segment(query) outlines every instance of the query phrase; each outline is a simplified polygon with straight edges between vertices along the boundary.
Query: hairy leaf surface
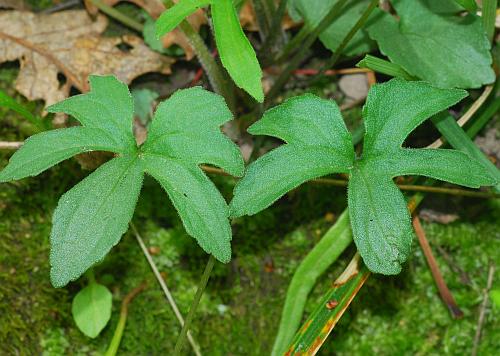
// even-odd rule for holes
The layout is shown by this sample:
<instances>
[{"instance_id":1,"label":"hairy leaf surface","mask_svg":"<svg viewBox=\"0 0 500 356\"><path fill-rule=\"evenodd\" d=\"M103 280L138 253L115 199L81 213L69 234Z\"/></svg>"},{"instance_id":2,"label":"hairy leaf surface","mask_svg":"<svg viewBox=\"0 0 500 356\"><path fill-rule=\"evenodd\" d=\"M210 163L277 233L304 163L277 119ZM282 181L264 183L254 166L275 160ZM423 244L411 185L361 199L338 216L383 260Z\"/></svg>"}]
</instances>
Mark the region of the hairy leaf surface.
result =
<instances>
[{"instance_id":1,"label":"hairy leaf surface","mask_svg":"<svg viewBox=\"0 0 500 356\"><path fill-rule=\"evenodd\" d=\"M380 18L367 29L371 37L376 40L382 53L388 56L391 61L402 66L408 73L441 87L449 87L476 88L494 81L495 75L491 67L492 59L490 53L490 44L483 28L480 18L474 14L459 16L450 13L450 7L457 5L452 1L394 0L392 2L400 19L399 21L391 15L380 10L374 11Z\"/></svg>"},{"instance_id":2,"label":"hairy leaf surface","mask_svg":"<svg viewBox=\"0 0 500 356\"><path fill-rule=\"evenodd\" d=\"M10 162L4 170L0 172L0 182L21 179L30 176L34 176L59 163L62 161L80 153L97 150L116 152L122 152L122 147L108 133L100 129L83 127L74 127L66 129L60 129L48 131L34 135L27 139L19 150L11 157Z\"/></svg>"},{"instance_id":3,"label":"hairy leaf surface","mask_svg":"<svg viewBox=\"0 0 500 356\"><path fill-rule=\"evenodd\" d=\"M281 105L266 112L263 118L252 126L248 131L253 134L274 136L283 140L287 143L255 161L248 168L244 177L237 185L235 189L235 195L230 205L232 216L252 215L266 208L290 190L311 179L335 172L348 172L353 163L354 154L351 137L343 121L336 103L307 94L302 96L290 99Z\"/></svg>"},{"instance_id":4,"label":"hairy leaf surface","mask_svg":"<svg viewBox=\"0 0 500 356\"><path fill-rule=\"evenodd\" d=\"M248 130L253 134L263 134L283 139L286 144L261 157L248 167L246 175L236 186L234 198L230 205L232 216L256 213L270 205L279 197L307 180L331 173L349 173L348 196L348 205L354 240L367 266L374 272L385 274L397 274L410 252L413 231L407 206L403 195L392 180L397 175L422 175L470 187L495 184L496 179L489 171L465 154L455 150L401 148L403 142L415 128L431 116L455 104L466 96L466 91L453 89L440 89L423 82L409 82L399 79L394 79L386 83L372 86L362 113L366 129L362 155L355 159L351 140L337 107L333 102L306 95L289 100L265 113L263 118Z\"/></svg>"},{"instance_id":5,"label":"hairy leaf surface","mask_svg":"<svg viewBox=\"0 0 500 356\"><path fill-rule=\"evenodd\" d=\"M167 193L181 218L187 233L194 237L205 251L224 263L230 262L231 256L231 229L228 218L229 214L227 204L215 186L199 167L175 158L170 158L148 154L144 154L142 158L144 161L146 172L155 178L161 185Z\"/></svg>"},{"instance_id":6,"label":"hairy leaf surface","mask_svg":"<svg viewBox=\"0 0 500 356\"><path fill-rule=\"evenodd\" d=\"M239 148L226 136L220 131L220 126L233 119L233 117L222 97L198 87L178 91L167 100L160 104L157 109L149 130L148 138L143 147L144 152L159 154L166 154L171 157L182 159L195 165L204 163L218 166L235 176L243 176L244 164Z\"/></svg>"},{"instance_id":7,"label":"hairy leaf surface","mask_svg":"<svg viewBox=\"0 0 500 356\"><path fill-rule=\"evenodd\" d=\"M56 287L60 287L77 278L93 265L103 259L112 247L118 243L121 237L128 229L142 185L143 173L141 162L137 157L119 157L107 162L61 197L53 216L53 226L50 239L51 243L50 261L51 265L51 282Z\"/></svg>"},{"instance_id":8,"label":"hairy leaf surface","mask_svg":"<svg viewBox=\"0 0 500 356\"><path fill-rule=\"evenodd\" d=\"M91 91L88 93L73 96L47 108L48 112L63 112L71 115L81 123L84 127L98 128L105 131L118 142L120 143L123 150L135 149L135 141L132 130L133 111L133 99L128 89L127 85L121 82L113 76L89 76Z\"/></svg>"}]
</instances>

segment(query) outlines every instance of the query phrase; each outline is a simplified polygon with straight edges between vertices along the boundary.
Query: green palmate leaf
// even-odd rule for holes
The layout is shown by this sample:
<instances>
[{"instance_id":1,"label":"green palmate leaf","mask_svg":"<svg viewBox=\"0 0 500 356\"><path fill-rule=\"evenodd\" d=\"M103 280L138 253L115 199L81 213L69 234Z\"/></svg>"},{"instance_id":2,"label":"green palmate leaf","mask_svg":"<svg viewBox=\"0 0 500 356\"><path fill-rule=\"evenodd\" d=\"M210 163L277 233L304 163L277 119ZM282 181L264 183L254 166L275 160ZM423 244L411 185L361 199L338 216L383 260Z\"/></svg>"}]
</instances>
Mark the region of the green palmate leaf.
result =
<instances>
[{"instance_id":1,"label":"green palmate leaf","mask_svg":"<svg viewBox=\"0 0 500 356\"><path fill-rule=\"evenodd\" d=\"M228 219L229 213L227 205L215 186L198 166L185 163L181 160L148 154L144 154L143 159L145 164L146 172L155 178L161 185L167 193L180 216L187 232L197 240L200 245L207 253L212 254L220 261L226 263L231 260L231 229Z\"/></svg>"},{"instance_id":2,"label":"green palmate leaf","mask_svg":"<svg viewBox=\"0 0 500 356\"><path fill-rule=\"evenodd\" d=\"M319 37L323 44L332 51L335 52L343 40L370 3L370 0L353 0L348 2L341 14ZM312 28L318 25L331 8L336 4L338 0L290 0L288 6L293 19L297 21L303 18L306 25ZM370 39L366 31L363 29L356 33L342 53L349 56L357 55L368 52L375 47L374 41ZM367 22L367 25L375 21L377 17L372 15Z\"/></svg>"},{"instance_id":3,"label":"green palmate leaf","mask_svg":"<svg viewBox=\"0 0 500 356\"><path fill-rule=\"evenodd\" d=\"M72 304L72 313L76 324L82 333L89 337L93 338L97 337L102 330L107 324L111 316L112 302L112 293L104 286L94 282L91 282L90 284L78 292L78 293L74 298Z\"/></svg>"},{"instance_id":4,"label":"green palmate leaf","mask_svg":"<svg viewBox=\"0 0 500 356\"><path fill-rule=\"evenodd\" d=\"M351 138L343 121L337 105L333 102L321 99L312 95L304 95L287 100L281 105L266 112L263 118L248 130L253 134L274 136L285 141L288 144L278 148L254 162L248 168L244 178L236 185L234 200L230 203L232 216L252 215L264 209L290 190L298 186L305 181L335 172L347 172L352 165L354 154Z\"/></svg>"},{"instance_id":5,"label":"green palmate leaf","mask_svg":"<svg viewBox=\"0 0 500 356\"><path fill-rule=\"evenodd\" d=\"M452 87L475 88L494 81L495 75L491 67L492 59L489 51L490 44L483 28L480 18L473 14L458 16L452 13L451 7L456 5L452 0L433 2L421 0L393 0L392 2L401 20L398 20L390 14L377 10L379 19L368 28L369 36L376 40L382 53L388 56L392 62L400 65L410 74L442 87Z\"/></svg>"},{"instance_id":6,"label":"green palmate leaf","mask_svg":"<svg viewBox=\"0 0 500 356\"><path fill-rule=\"evenodd\" d=\"M228 219L228 209L224 200L213 184L199 168L198 164L205 163L219 166L233 175L242 176L244 169L244 164L238 147L221 133L219 126L232 119L232 115L221 97L197 87L176 92L168 101L159 105L150 128L150 132L142 150L147 172L157 179L166 191L179 213L187 232L197 239L202 248L222 262L229 262L231 254L230 244L231 231Z\"/></svg>"},{"instance_id":7,"label":"green palmate leaf","mask_svg":"<svg viewBox=\"0 0 500 356\"><path fill-rule=\"evenodd\" d=\"M88 93L74 96L62 101L47 108L48 112L63 112L71 115L81 123L84 127L98 128L105 131L118 142L121 144L122 150L135 150L135 141L132 130L133 111L133 100L127 86L112 76L89 76L91 91Z\"/></svg>"},{"instance_id":8,"label":"green palmate leaf","mask_svg":"<svg viewBox=\"0 0 500 356\"><path fill-rule=\"evenodd\" d=\"M32 136L24 142L23 146L12 156L10 163L4 170L0 172L0 182L21 179L30 176L35 176L62 161L80 153L97 150L109 151L118 153L123 151L123 147L117 142L105 131L97 128L79 127L73 127L66 129L60 129L48 131Z\"/></svg>"},{"instance_id":9,"label":"green palmate leaf","mask_svg":"<svg viewBox=\"0 0 500 356\"><path fill-rule=\"evenodd\" d=\"M399 79L394 79L387 83L374 86L369 93L363 112L366 130L362 156L355 159L351 140L335 103L307 95L292 99L266 113L263 119L250 128L250 133L271 135L284 140L287 144L274 150L249 165L246 176L236 185L234 198L230 205L233 216L256 213L269 205L289 190L308 180L325 174L337 172L349 172L348 205L354 240L367 266L374 272L386 274L397 274L410 251L413 232L410 222L410 217L404 197L392 180L397 175L422 175L471 187L494 184L497 180L487 170L464 153L452 150L410 149L400 147L408 135L419 125L431 116L456 103L466 96L466 91L451 89L440 89L423 82L409 82Z\"/></svg>"},{"instance_id":10,"label":"green palmate leaf","mask_svg":"<svg viewBox=\"0 0 500 356\"><path fill-rule=\"evenodd\" d=\"M143 176L143 169L139 158L131 156L115 158L102 166L62 196L53 216L53 226L51 234L51 252L50 256L52 284L56 287L60 287L77 278L93 265L103 259L112 247L118 243L122 235L127 231L129 223L132 217L142 184Z\"/></svg>"},{"instance_id":11,"label":"green palmate leaf","mask_svg":"<svg viewBox=\"0 0 500 356\"><path fill-rule=\"evenodd\" d=\"M181 0L162 14L156 21L156 36L159 38L169 32L173 30L186 18L192 14L197 10L202 7L209 5L213 0Z\"/></svg>"},{"instance_id":12,"label":"green palmate leaf","mask_svg":"<svg viewBox=\"0 0 500 356\"><path fill-rule=\"evenodd\" d=\"M104 150L114 152L120 155L102 166L62 196L53 216L50 259L52 285L60 287L77 278L90 267L102 259L127 230L140 192L145 171L154 176L166 190L178 211L189 234L193 235L207 252L212 253L221 261L228 262L231 256L231 229L229 224L227 204L211 181L206 177L199 167L202 163L216 165L235 175L243 175L244 164L238 147L222 134L220 126L233 118L222 97L198 88L179 91L158 107L148 138L143 147L137 148L132 132L133 102L127 86L110 76L99 77L91 76L91 92L70 98L48 108L53 112L65 112L75 116L84 126L45 132L29 138L18 152L13 155L8 165L0 174L0 183L35 175L76 154L94 150Z\"/></svg>"},{"instance_id":13,"label":"green palmate leaf","mask_svg":"<svg viewBox=\"0 0 500 356\"><path fill-rule=\"evenodd\" d=\"M159 154L167 153L169 157L181 159L194 165L205 163L221 167L229 173L236 176L243 175L244 165L239 148L226 136L220 131L220 126L231 120L233 116L221 96L209 92L198 87L177 91L171 98L158 106L145 143L143 148L144 152Z\"/></svg>"},{"instance_id":14,"label":"green palmate leaf","mask_svg":"<svg viewBox=\"0 0 500 356\"><path fill-rule=\"evenodd\" d=\"M261 80L262 76L262 71L254 50L251 44L245 35L240 24L238 15L231 0L214 0L211 6L213 24L216 42L222 64L226 69L237 86L243 89L259 102L263 102L264 96Z\"/></svg>"}]
</instances>

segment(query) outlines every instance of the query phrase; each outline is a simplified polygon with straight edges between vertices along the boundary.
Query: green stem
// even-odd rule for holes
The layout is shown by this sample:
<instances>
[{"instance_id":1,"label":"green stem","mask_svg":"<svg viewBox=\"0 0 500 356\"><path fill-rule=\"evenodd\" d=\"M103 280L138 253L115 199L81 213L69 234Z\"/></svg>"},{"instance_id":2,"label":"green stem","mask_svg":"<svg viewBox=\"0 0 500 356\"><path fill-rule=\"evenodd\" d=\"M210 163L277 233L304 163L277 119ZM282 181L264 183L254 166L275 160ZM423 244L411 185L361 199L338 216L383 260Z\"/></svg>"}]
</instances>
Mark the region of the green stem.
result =
<instances>
[{"instance_id":1,"label":"green stem","mask_svg":"<svg viewBox=\"0 0 500 356\"><path fill-rule=\"evenodd\" d=\"M299 66L309 51L309 49L323 31L337 18L341 15L341 10L344 6L347 0L339 0L330 10L327 14L314 29L301 46L299 51L292 59L277 79L266 98L265 106L268 107L280 92L292 74Z\"/></svg>"},{"instance_id":2,"label":"green stem","mask_svg":"<svg viewBox=\"0 0 500 356\"><path fill-rule=\"evenodd\" d=\"M269 36L266 39L260 51L265 55L268 51L275 43L279 33L281 32L281 24L286 11L288 0L281 0L277 10L274 15L273 20L271 24Z\"/></svg>"},{"instance_id":3,"label":"green stem","mask_svg":"<svg viewBox=\"0 0 500 356\"><path fill-rule=\"evenodd\" d=\"M183 20L179 26L180 30L185 34L208 78L211 85L215 92L223 96L231 110L234 112L235 108L235 100L232 82L228 81L221 67L217 63L215 59L211 54L203 39L187 20ZM164 3L167 9L173 6L174 2L171 0L164 0Z\"/></svg>"},{"instance_id":4,"label":"green stem","mask_svg":"<svg viewBox=\"0 0 500 356\"><path fill-rule=\"evenodd\" d=\"M262 0L254 0L252 1L260 34L262 42L266 40L269 34L270 24L270 20L269 15L267 12L266 7Z\"/></svg>"},{"instance_id":5,"label":"green stem","mask_svg":"<svg viewBox=\"0 0 500 356\"><path fill-rule=\"evenodd\" d=\"M300 30L285 46L281 54L276 60L275 62L279 64L284 62L285 61L289 58L291 53L297 48L298 48L301 43L303 43L306 38L310 34L312 30L310 28L307 24L304 24L304 25Z\"/></svg>"},{"instance_id":6,"label":"green stem","mask_svg":"<svg viewBox=\"0 0 500 356\"><path fill-rule=\"evenodd\" d=\"M336 64L343 52L345 48L349 43L355 35L364 25L373 11L379 4L379 0L372 0L368 6L355 24L344 38L339 46L335 52L325 64L318 74L312 78L312 83L318 79L323 76L325 72Z\"/></svg>"},{"instance_id":7,"label":"green stem","mask_svg":"<svg viewBox=\"0 0 500 356\"><path fill-rule=\"evenodd\" d=\"M490 42L493 40L495 29L496 12L497 4L497 0L483 0L482 5L482 15L483 25L487 35Z\"/></svg>"},{"instance_id":8,"label":"green stem","mask_svg":"<svg viewBox=\"0 0 500 356\"><path fill-rule=\"evenodd\" d=\"M357 67L362 68L366 68L379 73L385 74L390 76L402 78L409 81L416 80L416 78L407 73L402 67L396 64L380 58L367 54L363 59L356 64Z\"/></svg>"},{"instance_id":9,"label":"green stem","mask_svg":"<svg viewBox=\"0 0 500 356\"><path fill-rule=\"evenodd\" d=\"M132 19L126 15L110 6L104 3L100 0L91 0L91 3L97 7L101 11L111 17L115 19L134 30L142 34L144 26L140 23Z\"/></svg>"},{"instance_id":10,"label":"green stem","mask_svg":"<svg viewBox=\"0 0 500 356\"><path fill-rule=\"evenodd\" d=\"M195 314L197 308L207 284L211 273L215 263L215 258L211 254L207 263L201 279L199 283L197 291L187 316L186 321L183 327L176 343L174 352L174 356L179 356L185 343L186 337L190 327Z\"/></svg>"}]
</instances>

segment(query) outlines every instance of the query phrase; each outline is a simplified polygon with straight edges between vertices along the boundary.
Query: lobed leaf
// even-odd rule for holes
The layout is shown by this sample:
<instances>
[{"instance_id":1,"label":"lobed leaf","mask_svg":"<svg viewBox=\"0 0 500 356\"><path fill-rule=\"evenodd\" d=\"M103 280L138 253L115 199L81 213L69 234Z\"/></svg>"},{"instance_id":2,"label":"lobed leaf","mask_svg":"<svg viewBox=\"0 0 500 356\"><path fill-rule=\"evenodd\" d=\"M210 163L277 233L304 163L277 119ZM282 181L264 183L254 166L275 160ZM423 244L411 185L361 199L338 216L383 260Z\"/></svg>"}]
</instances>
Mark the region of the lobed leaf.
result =
<instances>
[{"instance_id":1,"label":"lobed leaf","mask_svg":"<svg viewBox=\"0 0 500 356\"><path fill-rule=\"evenodd\" d=\"M81 332L91 338L97 337L110 320L112 305L112 293L104 286L94 282L91 282L90 284L78 292L74 298L72 304L72 314L76 324Z\"/></svg>"},{"instance_id":2,"label":"lobed leaf","mask_svg":"<svg viewBox=\"0 0 500 356\"><path fill-rule=\"evenodd\" d=\"M200 245L207 253L212 254L221 262L226 263L231 260L231 229L228 218L229 214L227 204L215 186L208 178L199 167L193 165L189 162L185 162L181 159L145 153L142 156L146 172L156 179L167 193L180 216L187 233L195 238Z\"/></svg>"},{"instance_id":3,"label":"lobed leaf","mask_svg":"<svg viewBox=\"0 0 500 356\"><path fill-rule=\"evenodd\" d=\"M442 87L449 87L476 88L495 81L495 74L491 67L492 61L489 42L479 17L474 14L468 14L464 16L456 16L450 12L458 6L451 0L442 1L416 0L393 0L392 2L400 19L399 21L389 13L385 13L380 10L373 12L380 18L368 28L369 36L376 40L382 53L389 57L392 62L400 65L410 74Z\"/></svg>"},{"instance_id":4,"label":"lobed leaf","mask_svg":"<svg viewBox=\"0 0 500 356\"><path fill-rule=\"evenodd\" d=\"M363 147L363 158L390 150L397 150L402 144L408 135L419 125L433 115L455 104L467 96L467 91L455 89L440 89L423 82L406 81L401 79L393 79L388 82L373 86L368 95L363 111L363 116L366 130Z\"/></svg>"},{"instance_id":5,"label":"lobed leaf","mask_svg":"<svg viewBox=\"0 0 500 356\"><path fill-rule=\"evenodd\" d=\"M262 75L262 71L254 50L251 44L245 35L240 24L238 15L234 7L232 0L216 0L211 3L213 25L217 47L222 63L237 86L243 89L260 103L264 102L264 95L261 81Z\"/></svg>"},{"instance_id":6,"label":"lobed leaf","mask_svg":"<svg viewBox=\"0 0 500 356\"><path fill-rule=\"evenodd\" d=\"M80 153L97 150L109 151L118 153L122 151L122 146L118 143L104 131L96 128L78 127L53 130L40 133L32 136L25 141L23 145L10 159L9 163L5 169L0 172L0 182L4 182L21 179L26 177L38 175L38 174L68 158Z\"/></svg>"},{"instance_id":7,"label":"lobed leaf","mask_svg":"<svg viewBox=\"0 0 500 356\"><path fill-rule=\"evenodd\" d=\"M173 30L186 18L195 12L200 8L206 6L210 4L212 0L181 0L175 4L175 5L163 12L156 22L156 36L159 38L164 35Z\"/></svg>"},{"instance_id":8,"label":"lobed leaf","mask_svg":"<svg viewBox=\"0 0 500 356\"><path fill-rule=\"evenodd\" d=\"M51 243L50 263L51 267L51 282L56 287L61 287L76 279L90 267L101 260L120 239L123 234L127 231L129 222L131 220L143 181L143 168L138 158L125 156L113 159L100 167L94 172L62 196L53 216L53 226L50 239Z\"/></svg>"},{"instance_id":9,"label":"lobed leaf","mask_svg":"<svg viewBox=\"0 0 500 356\"><path fill-rule=\"evenodd\" d=\"M346 128L336 104L309 94L291 99L265 113L262 119L250 127L248 131L253 134L264 134L283 139L287 144L274 150L255 161L248 167L245 175L237 184L234 193L234 197L230 205L231 216L253 215L269 206L286 193L308 180L336 172L348 172L353 163L354 152L350 135Z\"/></svg>"},{"instance_id":10,"label":"lobed leaf","mask_svg":"<svg viewBox=\"0 0 500 356\"><path fill-rule=\"evenodd\" d=\"M244 164L239 148L226 136L220 131L220 126L234 118L221 96L207 91L199 87L189 89L180 90L158 106L149 130L148 137L143 148L143 152L158 154L168 154L168 156L178 158L196 165L205 163L218 166L235 176L243 176Z\"/></svg>"},{"instance_id":11,"label":"lobed leaf","mask_svg":"<svg viewBox=\"0 0 500 356\"><path fill-rule=\"evenodd\" d=\"M354 240L358 250L363 258L364 262L371 271L387 275L398 274L401 270L401 264L405 262L410 252L412 239L414 235L406 202L402 193L389 176L374 173L361 164L353 169L349 177L348 190L348 206Z\"/></svg>"},{"instance_id":12,"label":"lobed leaf","mask_svg":"<svg viewBox=\"0 0 500 356\"><path fill-rule=\"evenodd\" d=\"M135 150L135 141L132 129L132 124L134 111L133 106L133 100L126 84L120 81L113 76L99 76L91 75L89 79L91 89L89 93L73 96L47 108L48 112L63 112L71 115L80 122L83 126L91 128L98 128L104 130L120 144L123 151L131 150Z\"/></svg>"},{"instance_id":13,"label":"lobed leaf","mask_svg":"<svg viewBox=\"0 0 500 356\"><path fill-rule=\"evenodd\" d=\"M389 176L417 175L424 176L472 188L478 188L481 186L489 186L497 183L497 179L481 165L462 152L450 149L400 149L399 151L377 159L377 166L373 169L379 171L385 171Z\"/></svg>"}]
</instances>

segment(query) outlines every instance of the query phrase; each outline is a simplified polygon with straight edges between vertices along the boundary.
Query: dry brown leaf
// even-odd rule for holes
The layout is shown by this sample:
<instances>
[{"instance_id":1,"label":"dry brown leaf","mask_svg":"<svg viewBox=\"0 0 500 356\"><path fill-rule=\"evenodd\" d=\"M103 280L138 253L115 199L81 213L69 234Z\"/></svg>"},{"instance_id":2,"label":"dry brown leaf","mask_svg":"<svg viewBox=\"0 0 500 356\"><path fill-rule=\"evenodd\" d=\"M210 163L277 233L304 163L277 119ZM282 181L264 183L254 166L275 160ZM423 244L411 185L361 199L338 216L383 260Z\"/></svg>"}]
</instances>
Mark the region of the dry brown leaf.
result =
<instances>
[{"instance_id":1,"label":"dry brown leaf","mask_svg":"<svg viewBox=\"0 0 500 356\"><path fill-rule=\"evenodd\" d=\"M88 91L87 79L89 74L114 74L122 81L129 83L138 76L150 72L170 73L170 68L173 60L150 50L138 36L106 37L101 36L107 25L106 17L98 16L94 22L83 9L49 14L36 14L28 12L10 11L0 12L0 62L19 60L21 68L15 85L17 90L30 100L44 100L47 106L68 97L71 85L82 91ZM58 74L64 74L68 83L59 83Z\"/></svg>"}]
</instances>

